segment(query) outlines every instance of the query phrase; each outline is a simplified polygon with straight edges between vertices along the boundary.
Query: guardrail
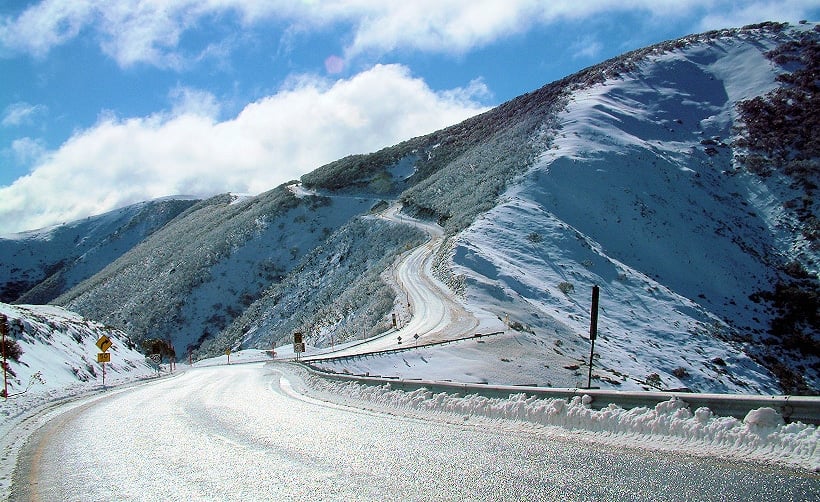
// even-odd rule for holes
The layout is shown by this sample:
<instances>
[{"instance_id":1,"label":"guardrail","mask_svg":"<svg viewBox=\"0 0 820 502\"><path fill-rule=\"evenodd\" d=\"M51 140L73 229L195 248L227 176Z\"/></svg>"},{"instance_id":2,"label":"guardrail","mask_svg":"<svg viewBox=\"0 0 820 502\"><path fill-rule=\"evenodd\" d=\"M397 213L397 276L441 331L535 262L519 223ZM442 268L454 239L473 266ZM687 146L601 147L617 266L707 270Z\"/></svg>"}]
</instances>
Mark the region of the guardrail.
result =
<instances>
[{"instance_id":1,"label":"guardrail","mask_svg":"<svg viewBox=\"0 0 820 502\"><path fill-rule=\"evenodd\" d=\"M809 396L735 395L673 392L613 391L598 389L568 388L549 388L529 386L519 386L472 384L442 381L410 380L380 376L366 376L332 373L313 367L307 361L303 361L303 366L312 373L323 378L339 381L353 381L368 385L384 385L389 383L393 389L412 391L423 388L435 393L475 394L490 398L505 398L512 394L521 394L543 398L553 398L570 399L574 397L587 395L592 398L591 406L596 409L601 409L613 404L628 409L639 407L653 407L657 404L675 398L685 401L693 410L702 407L708 407L714 414L722 416L731 416L742 420L750 410L765 407L772 408L779 412L786 422L798 422L820 425L820 397Z\"/></svg>"},{"instance_id":2,"label":"guardrail","mask_svg":"<svg viewBox=\"0 0 820 502\"><path fill-rule=\"evenodd\" d=\"M303 356L299 361L304 363L315 362L332 362L352 359L373 356L383 355L408 351L429 347L449 344L469 340L479 340L483 338L500 335L506 333L503 331L484 334L477 333L471 336L458 338L436 342L426 343L419 345L412 345L390 349L337 356L323 357L321 355L315 356Z\"/></svg>"}]
</instances>

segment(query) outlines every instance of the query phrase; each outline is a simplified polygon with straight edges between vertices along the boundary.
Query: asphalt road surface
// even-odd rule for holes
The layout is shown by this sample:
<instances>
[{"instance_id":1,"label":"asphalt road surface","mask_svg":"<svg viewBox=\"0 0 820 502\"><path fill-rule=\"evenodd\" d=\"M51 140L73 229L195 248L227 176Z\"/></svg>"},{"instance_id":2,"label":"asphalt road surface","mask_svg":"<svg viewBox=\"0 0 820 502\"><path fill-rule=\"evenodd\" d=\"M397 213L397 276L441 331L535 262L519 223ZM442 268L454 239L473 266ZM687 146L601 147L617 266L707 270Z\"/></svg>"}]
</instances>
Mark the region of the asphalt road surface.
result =
<instances>
[{"instance_id":1,"label":"asphalt road surface","mask_svg":"<svg viewBox=\"0 0 820 502\"><path fill-rule=\"evenodd\" d=\"M439 417L368 411L307 397L294 390L300 388L300 373L286 365L259 363L191 369L179 376L87 399L56 417L33 434L20 456L12 488L12 500L440 500L818 500L820 478L814 474L635 450L620 450L577 441L509 424L449 423Z\"/></svg>"}]
</instances>

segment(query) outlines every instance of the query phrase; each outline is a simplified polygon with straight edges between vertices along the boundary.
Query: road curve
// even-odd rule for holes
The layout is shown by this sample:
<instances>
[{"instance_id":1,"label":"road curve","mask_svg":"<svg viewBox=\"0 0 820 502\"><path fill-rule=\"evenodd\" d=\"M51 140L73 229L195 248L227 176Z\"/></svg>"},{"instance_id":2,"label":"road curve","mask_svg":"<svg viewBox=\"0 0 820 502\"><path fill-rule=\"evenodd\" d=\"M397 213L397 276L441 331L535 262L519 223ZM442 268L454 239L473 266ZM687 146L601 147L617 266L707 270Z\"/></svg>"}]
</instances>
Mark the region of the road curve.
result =
<instances>
[{"instance_id":1,"label":"road curve","mask_svg":"<svg viewBox=\"0 0 820 502\"><path fill-rule=\"evenodd\" d=\"M609 500L754 499L809 500L817 488L817 478L756 466L613 448L561 437L546 429L456 416L449 423L439 414L358 409L315 392L311 398L300 393L303 372L289 365L258 363L190 369L183 375L90 399L58 416L33 435L19 458L10 500L50 501L55 500L423 500Z\"/></svg>"},{"instance_id":2,"label":"road curve","mask_svg":"<svg viewBox=\"0 0 820 502\"><path fill-rule=\"evenodd\" d=\"M420 246L404 254L394 266L392 277L401 290L400 294L407 298L413 318L398 329L374 337L364 342L333 351L321 350L321 355L342 356L395 348L417 343L425 343L453 339L474 334L480 322L454 296L448 288L434 277L432 269L436 254L444 240L444 231L439 225L402 215L400 204L393 204L377 217L393 222L414 226L429 234L429 240Z\"/></svg>"}]
</instances>

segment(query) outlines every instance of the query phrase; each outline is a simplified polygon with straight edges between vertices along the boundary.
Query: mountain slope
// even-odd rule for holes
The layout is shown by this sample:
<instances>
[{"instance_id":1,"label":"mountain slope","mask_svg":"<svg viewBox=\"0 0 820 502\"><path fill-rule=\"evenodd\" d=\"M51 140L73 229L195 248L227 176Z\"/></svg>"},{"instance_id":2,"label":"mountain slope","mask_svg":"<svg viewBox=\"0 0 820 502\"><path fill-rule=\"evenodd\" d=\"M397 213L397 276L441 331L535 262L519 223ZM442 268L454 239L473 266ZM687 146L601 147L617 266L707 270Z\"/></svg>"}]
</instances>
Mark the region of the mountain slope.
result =
<instances>
[{"instance_id":1,"label":"mountain slope","mask_svg":"<svg viewBox=\"0 0 820 502\"><path fill-rule=\"evenodd\" d=\"M270 286L283 280L304 255L311 251L354 215L368 210L375 201L364 198L343 204L321 196L295 193L290 187L282 186L256 197L218 196L201 202L88 280L56 300L59 305L123 329L139 340L150 338L171 339L179 350L191 350L225 328Z\"/></svg>"},{"instance_id":2,"label":"mountain slope","mask_svg":"<svg viewBox=\"0 0 820 502\"><path fill-rule=\"evenodd\" d=\"M750 127L749 103L792 103L792 108L817 109L810 76L816 60L817 30L812 24L794 28L768 23L743 29L712 32L639 50L576 74L435 135L434 145L415 140L418 174L444 144L464 144L463 138L479 137L399 196L416 213L439 219L452 236L441 262L440 276L469 303L492 311L560 353L586 365L589 290L594 283L603 287L598 383L623 388L688 388L701 391L818 393L817 211L811 194L818 184L813 114L784 110L762 114L768 127ZM749 145L759 145L763 129L770 145L780 137L789 138L790 163L784 167L773 154L749 153ZM800 117L787 123L773 123L772 116ZM548 375L521 375L525 378L556 380ZM357 160L374 172L367 157ZM493 127L505 119L506 128Z\"/></svg>"},{"instance_id":3,"label":"mountain slope","mask_svg":"<svg viewBox=\"0 0 820 502\"><path fill-rule=\"evenodd\" d=\"M93 275L194 204L197 200L186 198L166 198L137 204L96 216L42 230L11 235L0 238L0 256L4 256L0 263L0 301L23 303L47 303Z\"/></svg>"},{"instance_id":4,"label":"mountain slope","mask_svg":"<svg viewBox=\"0 0 820 502\"><path fill-rule=\"evenodd\" d=\"M525 367L544 374L521 374L521 381L568 381L566 372L588 362L588 291L594 283L603 288L595 380L602 386L621 388L688 388L699 391L818 393L817 270L817 155L814 128L816 101L817 28L810 24L793 27L770 23L740 29L715 31L653 46L596 65L451 127L366 155L351 156L321 167L294 183L248 199L225 195L197 204L56 302L127 331L138 339L156 335L208 355L245 345L263 348L288 340L292 331L305 331L309 345L322 346L384 330L399 293L379 278L401 253L424 239L409 226L366 216L397 200L413 215L441 223L446 236L434 271L470 309L503 318L531 349ZM575 362L559 370L535 362L551 354ZM487 351L487 373L507 357Z\"/></svg>"},{"instance_id":5,"label":"mountain slope","mask_svg":"<svg viewBox=\"0 0 820 502\"><path fill-rule=\"evenodd\" d=\"M393 309L396 294L380 277L382 272L390 266L398 254L423 242L423 234L412 227L390 223L372 217L362 216L354 218L331 236L320 246L314 249L281 284L274 285L222 334L204 345L202 354L219 354L226 348L250 347L266 348L289 341L292 332L305 332L313 345L325 346L375 335L390 328L389 312Z\"/></svg>"},{"instance_id":6,"label":"mountain slope","mask_svg":"<svg viewBox=\"0 0 820 502\"><path fill-rule=\"evenodd\" d=\"M108 351L111 359L106 365L105 384L110 385L155 375L155 370L145 362L145 356L136 350L134 344L126 334L113 328L85 319L78 315L55 306L23 305L11 305L0 303L0 313L7 318L8 326L7 340L19 347L21 354L15 359L9 359L9 397L0 408L0 417L9 418L34 405L71 394L85 392L102 384L102 367L97 361L98 349L95 344L101 336L106 335L114 343Z\"/></svg>"},{"instance_id":7,"label":"mountain slope","mask_svg":"<svg viewBox=\"0 0 820 502\"><path fill-rule=\"evenodd\" d=\"M805 36L809 47L817 45L817 31L807 29L786 34L773 26L711 36L705 43L689 43L639 62L636 68L576 93L558 118L551 146L516 184L503 195L504 201L458 237L453 253L457 273L465 275L471 301L493 304L538 332L547 316L562 319L566 330L550 335L565 342L587 331L589 292L594 283L602 286L600 361L602 378L618 384L776 393L774 370L785 392L818 392L818 325L806 325L798 343L772 336L779 315L755 297L785 278L787 266L797 267L807 280L806 301L816 313L818 247L788 207L791 200L804 198L804 190L774 176L763 180L748 169L736 145L744 143L739 106L778 87L785 69L765 53ZM816 182L817 155L808 153ZM816 206L806 210L816 216Z\"/></svg>"}]
</instances>

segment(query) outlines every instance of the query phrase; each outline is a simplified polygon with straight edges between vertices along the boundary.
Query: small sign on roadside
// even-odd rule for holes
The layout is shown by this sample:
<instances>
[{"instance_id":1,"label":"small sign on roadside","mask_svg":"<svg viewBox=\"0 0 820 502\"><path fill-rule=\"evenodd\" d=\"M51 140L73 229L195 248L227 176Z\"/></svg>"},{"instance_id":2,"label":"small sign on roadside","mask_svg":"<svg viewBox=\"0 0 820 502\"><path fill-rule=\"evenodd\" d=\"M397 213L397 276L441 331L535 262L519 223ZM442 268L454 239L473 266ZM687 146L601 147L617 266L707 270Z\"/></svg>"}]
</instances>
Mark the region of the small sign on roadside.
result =
<instances>
[{"instance_id":1,"label":"small sign on roadside","mask_svg":"<svg viewBox=\"0 0 820 502\"><path fill-rule=\"evenodd\" d=\"M111 356L111 354L106 352L100 352L102 353L98 353L97 359L98 363L106 363L110 362Z\"/></svg>"},{"instance_id":2,"label":"small sign on roadside","mask_svg":"<svg viewBox=\"0 0 820 502\"><path fill-rule=\"evenodd\" d=\"M103 352L107 352L111 347L113 343L107 335L102 335L96 343L97 347Z\"/></svg>"}]
</instances>

